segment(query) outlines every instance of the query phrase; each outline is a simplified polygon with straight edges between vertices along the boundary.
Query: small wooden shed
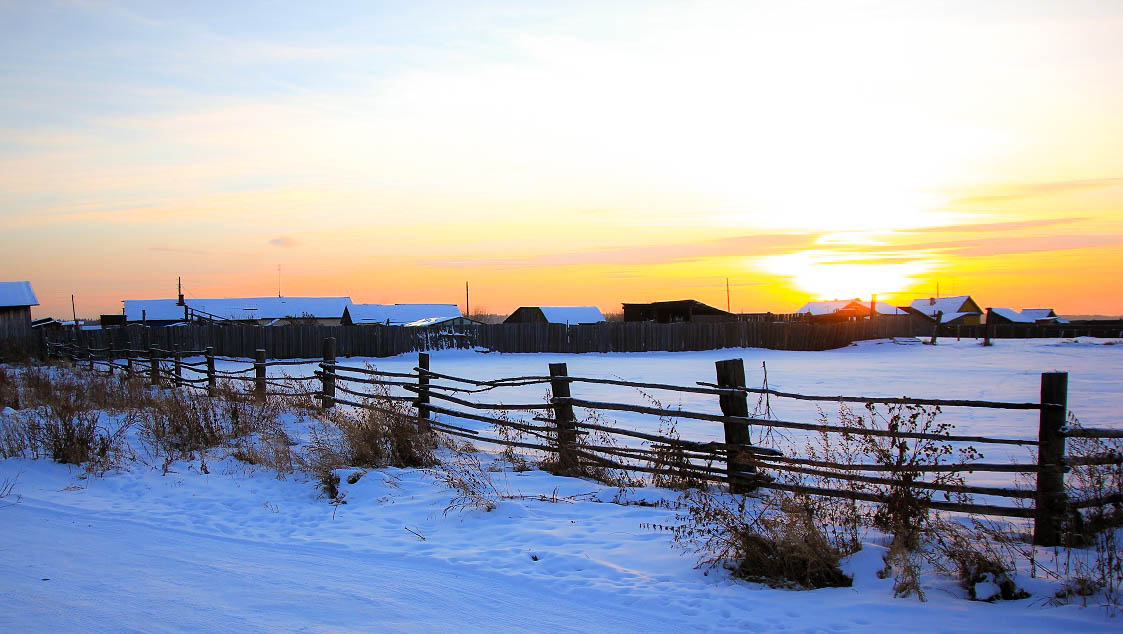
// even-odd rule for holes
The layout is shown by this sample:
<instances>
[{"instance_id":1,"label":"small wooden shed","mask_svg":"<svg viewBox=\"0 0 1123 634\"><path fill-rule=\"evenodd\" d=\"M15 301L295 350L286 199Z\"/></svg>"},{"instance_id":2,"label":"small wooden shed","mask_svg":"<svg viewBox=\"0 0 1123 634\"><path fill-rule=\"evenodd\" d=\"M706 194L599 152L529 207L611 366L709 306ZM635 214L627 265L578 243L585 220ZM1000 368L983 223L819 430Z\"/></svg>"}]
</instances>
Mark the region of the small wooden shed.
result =
<instances>
[{"instance_id":1,"label":"small wooden shed","mask_svg":"<svg viewBox=\"0 0 1123 634\"><path fill-rule=\"evenodd\" d=\"M30 337L32 333L32 324L30 307L39 305L29 281L13 281L11 282L0 282L0 341L15 340L21 340Z\"/></svg>"}]
</instances>

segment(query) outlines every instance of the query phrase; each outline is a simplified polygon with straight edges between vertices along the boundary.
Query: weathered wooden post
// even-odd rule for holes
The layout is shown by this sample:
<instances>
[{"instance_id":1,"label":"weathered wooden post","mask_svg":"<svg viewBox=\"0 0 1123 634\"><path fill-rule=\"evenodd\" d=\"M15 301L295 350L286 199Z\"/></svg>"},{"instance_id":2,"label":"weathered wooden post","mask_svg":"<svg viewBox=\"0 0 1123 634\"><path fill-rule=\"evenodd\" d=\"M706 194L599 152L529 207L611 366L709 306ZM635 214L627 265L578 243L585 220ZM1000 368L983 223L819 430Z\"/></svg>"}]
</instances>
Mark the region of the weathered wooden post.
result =
<instances>
[{"instance_id":1,"label":"weathered wooden post","mask_svg":"<svg viewBox=\"0 0 1123 634\"><path fill-rule=\"evenodd\" d=\"M174 374L173 381L175 387L179 387L182 383L182 353L179 344L172 344L173 354L173 370Z\"/></svg>"},{"instance_id":2,"label":"weathered wooden post","mask_svg":"<svg viewBox=\"0 0 1123 634\"><path fill-rule=\"evenodd\" d=\"M160 387L160 358L158 350L153 346L149 346L150 368L150 384L155 387Z\"/></svg>"},{"instance_id":3,"label":"weathered wooden post","mask_svg":"<svg viewBox=\"0 0 1123 634\"><path fill-rule=\"evenodd\" d=\"M428 373L430 360L428 353L418 352L418 385L417 410L418 426L424 431L431 431L429 421L430 412L427 406L430 402L429 389L430 378Z\"/></svg>"},{"instance_id":4,"label":"weathered wooden post","mask_svg":"<svg viewBox=\"0 0 1123 634\"><path fill-rule=\"evenodd\" d=\"M937 340L940 326L942 321L942 311L937 311L935 318L935 323L932 334L930 342L932 345L937 344Z\"/></svg>"},{"instance_id":5,"label":"weathered wooden post","mask_svg":"<svg viewBox=\"0 0 1123 634\"><path fill-rule=\"evenodd\" d=\"M749 493L757 487L745 481L744 473L755 473L756 468L742 459L740 450L731 447L726 450L727 460L727 471L731 493ZM717 382L721 388L746 388L746 383L743 359L739 358L715 362ZM741 391L719 395L720 410L724 416L748 417L747 392ZM751 441L748 424L724 422L725 443L729 445L749 445Z\"/></svg>"},{"instance_id":6,"label":"weathered wooden post","mask_svg":"<svg viewBox=\"0 0 1123 634\"><path fill-rule=\"evenodd\" d=\"M334 405L335 383L336 339L332 337L327 337L323 339L323 354L321 380L322 380L321 403L322 408L332 408Z\"/></svg>"},{"instance_id":7,"label":"weathered wooden post","mask_svg":"<svg viewBox=\"0 0 1123 634\"><path fill-rule=\"evenodd\" d=\"M266 351L262 348L255 349L255 360L254 367L255 371L254 390L254 394L257 401L263 403L266 399Z\"/></svg>"},{"instance_id":8,"label":"weathered wooden post","mask_svg":"<svg viewBox=\"0 0 1123 634\"><path fill-rule=\"evenodd\" d=\"M94 359L94 354L92 349L88 348L86 351L88 363L88 368L89 372L93 373L95 368Z\"/></svg>"},{"instance_id":9,"label":"weathered wooden post","mask_svg":"<svg viewBox=\"0 0 1123 634\"><path fill-rule=\"evenodd\" d=\"M991 307L986 308L986 319L984 327L984 339L983 346L991 346L992 344L991 339L993 335L994 324L993 317L993 312Z\"/></svg>"},{"instance_id":10,"label":"weathered wooden post","mask_svg":"<svg viewBox=\"0 0 1123 634\"><path fill-rule=\"evenodd\" d=\"M553 404L555 423L557 427L557 439L559 472L565 474L575 474L579 472L579 464L576 453L576 421L572 405L568 400L571 396L570 383L567 379L568 375L566 363L550 363L549 367L552 394L555 400Z\"/></svg>"},{"instance_id":11,"label":"weathered wooden post","mask_svg":"<svg viewBox=\"0 0 1123 634\"><path fill-rule=\"evenodd\" d=\"M1061 544L1062 522L1066 512L1067 501L1064 486L1064 473L1065 437L1062 430L1066 423L1067 411L1067 390L1068 374L1063 371L1041 374L1038 467L1034 522L1034 545L1056 546Z\"/></svg>"},{"instance_id":12,"label":"weathered wooden post","mask_svg":"<svg viewBox=\"0 0 1123 634\"><path fill-rule=\"evenodd\" d=\"M207 392L209 396L215 396L217 393L217 386L215 364L214 350L213 346L207 346L205 349L207 380Z\"/></svg>"},{"instance_id":13,"label":"weathered wooden post","mask_svg":"<svg viewBox=\"0 0 1123 634\"><path fill-rule=\"evenodd\" d=\"M134 376L135 372L135 351L130 347L126 351L126 378L131 380Z\"/></svg>"}]
</instances>

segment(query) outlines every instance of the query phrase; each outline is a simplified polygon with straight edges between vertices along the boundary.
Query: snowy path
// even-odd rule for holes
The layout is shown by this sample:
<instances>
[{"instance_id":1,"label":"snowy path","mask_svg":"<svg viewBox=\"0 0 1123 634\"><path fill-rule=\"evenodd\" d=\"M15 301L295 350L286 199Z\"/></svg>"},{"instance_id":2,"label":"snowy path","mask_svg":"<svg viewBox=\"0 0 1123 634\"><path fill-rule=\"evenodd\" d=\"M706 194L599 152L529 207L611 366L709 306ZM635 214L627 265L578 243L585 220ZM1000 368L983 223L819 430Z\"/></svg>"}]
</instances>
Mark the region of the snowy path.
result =
<instances>
[{"instance_id":1,"label":"snowy path","mask_svg":"<svg viewBox=\"0 0 1123 634\"><path fill-rule=\"evenodd\" d=\"M5 539L0 551L0 630L9 631L645 631L859 632L864 631L1118 631L1118 622L1097 609L1047 608L1029 600L995 605L966 602L952 583L933 581L928 603L891 598L890 581L875 578L882 550L872 544L847 563L856 587L802 592L771 590L693 569L693 558L670 549L666 534L640 528L642 523L668 521L669 510L583 501L571 503L507 500L493 513L441 514L449 493L418 472L370 472L354 485L343 485L349 501L335 514L307 480L276 480L265 473L243 473L232 460L211 465L211 476L182 468L167 476L145 469L84 480L65 467L42 461L0 461L0 478L21 473L17 491L23 500L0 509ZM598 491L595 484L530 471L513 493ZM402 526L426 535L424 543Z\"/></svg>"}]
</instances>

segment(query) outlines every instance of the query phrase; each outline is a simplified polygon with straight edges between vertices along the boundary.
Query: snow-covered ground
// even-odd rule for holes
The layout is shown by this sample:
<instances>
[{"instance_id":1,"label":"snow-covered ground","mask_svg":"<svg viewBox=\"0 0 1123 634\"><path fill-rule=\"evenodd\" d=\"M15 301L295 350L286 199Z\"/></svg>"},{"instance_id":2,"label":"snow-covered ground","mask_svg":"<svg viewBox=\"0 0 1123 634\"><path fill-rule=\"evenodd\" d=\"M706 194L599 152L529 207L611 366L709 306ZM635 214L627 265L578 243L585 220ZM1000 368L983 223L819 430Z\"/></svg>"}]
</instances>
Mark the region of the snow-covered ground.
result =
<instances>
[{"instance_id":1,"label":"snow-covered ground","mask_svg":"<svg viewBox=\"0 0 1123 634\"><path fill-rule=\"evenodd\" d=\"M669 534L648 527L673 523L673 509L611 502L673 499L674 493L652 490L619 491L596 483L537 472L493 472L494 486L507 497L495 511L444 512L452 495L424 471L387 469L368 472L351 485L342 470L345 505L330 506L309 477L297 474L279 480L272 472L215 455L203 474L200 462L176 463L168 474L142 464L98 477L43 460L10 459L0 462L0 482L17 478L13 493L0 501L0 631L275 631L280 630L499 631L1119 631L1121 625L1100 609L1045 605L1051 586L1042 580L1019 579L1035 596L1027 600L990 604L967 601L951 580L926 575L929 602L892 598L892 580L876 579L883 547L872 542L844 564L855 577L855 587L800 592L776 590L733 580L725 572L694 569L694 557L671 548ZM714 360L743 356L750 373L766 360L772 388L795 391L1036 401L1040 371L1070 371L1070 406L1087 426L1120 427L1118 404L1123 393L1123 346L1104 346L1102 341L1000 341L992 349L948 340L935 347L868 342L838 351L807 353L756 350L606 355L501 355L449 350L432 354L433 371L478 378L545 374L548 362L567 361L571 374L687 384L712 380ZM1032 413L963 415L961 430L1033 438L1037 423ZM595 399L644 401L627 389L575 384L573 393ZM678 428L684 438L718 438L714 425L687 423ZM691 395L665 404L717 412L712 398ZM779 418L802 420L807 412L800 403L772 403ZM369 360L381 369L404 370L413 366L415 356ZM544 396L540 385L527 392L483 395L489 400L513 402L516 396Z\"/></svg>"}]
</instances>

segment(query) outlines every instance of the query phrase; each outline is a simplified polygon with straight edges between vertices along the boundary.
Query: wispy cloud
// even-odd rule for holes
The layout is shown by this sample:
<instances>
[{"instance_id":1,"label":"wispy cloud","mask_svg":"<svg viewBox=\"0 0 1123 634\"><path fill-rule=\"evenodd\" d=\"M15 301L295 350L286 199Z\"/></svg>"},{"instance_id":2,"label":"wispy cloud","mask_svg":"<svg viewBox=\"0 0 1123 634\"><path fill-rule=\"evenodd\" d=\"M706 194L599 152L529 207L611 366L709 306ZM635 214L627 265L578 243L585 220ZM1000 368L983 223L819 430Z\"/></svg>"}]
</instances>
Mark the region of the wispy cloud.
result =
<instances>
[{"instance_id":1,"label":"wispy cloud","mask_svg":"<svg viewBox=\"0 0 1123 634\"><path fill-rule=\"evenodd\" d=\"M998 202L1039 197L1074 192L1119 187L1123 186L1123 178L1112 178L1060 181L1003 185L983 188L981 193L955 199L954 203L967 205L972 204Z\"/></svg>"},{"instance_id":2,"label":"wispy cloud","mask_svg":"<svg viewBox=\"0 0 1123 634\"><path fill-rule=\"evenodd\" d=\"M811 247L821 234L752 234L714 240L708 240L679 244L626 247L571 253L556 253L505 258L461 258L430 262L437 266L462 267L494 267L509 268L535 266L596 265L649 265L716 257L749 257L780 253Z\"/></svg>"},{"instance_id":3,"label":"wispy cloud","mask_svg":"<svg viewBox=\"0 0 1123 634\"><path fill-rule=\"evenodd\" d=\"M279 236L268 241L269 245L278 247L289 248L295 247L298 243L290 237L286 236Z\"/></svg>"},{"instance_id":4,"label":"wispy cloud","mask_svg":"<svg viewBox=\"0 0 1123 634\"><path fill-rule=\"evenodd\" d=\"M983 232L1012 231L1075 223L1087 220L1087 217L1068 217L1064 218L1055 218L1025 221L1017 221L990 223L969 223L898 230L899 233Z\"/></svg>"}]
</instances>

